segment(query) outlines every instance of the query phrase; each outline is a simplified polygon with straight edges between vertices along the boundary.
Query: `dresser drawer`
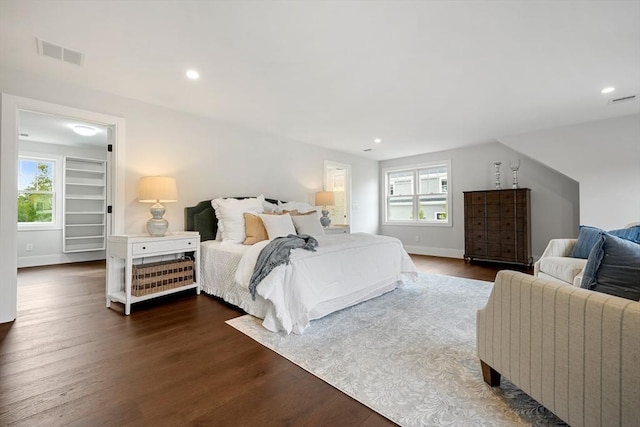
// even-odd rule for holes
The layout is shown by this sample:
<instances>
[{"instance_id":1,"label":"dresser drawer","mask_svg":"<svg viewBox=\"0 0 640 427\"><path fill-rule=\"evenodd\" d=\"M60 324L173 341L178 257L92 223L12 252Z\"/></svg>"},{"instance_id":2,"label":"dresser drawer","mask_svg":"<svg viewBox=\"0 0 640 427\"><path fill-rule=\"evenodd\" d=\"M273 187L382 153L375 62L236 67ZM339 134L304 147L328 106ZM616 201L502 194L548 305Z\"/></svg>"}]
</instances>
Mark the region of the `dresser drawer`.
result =
<instances>
[{"instance_id":1,"label":"dresser drawer","mask_svg":"<svg viewBox=\"0 0 640 427\"><path fill-rule=\"evenodd\" d=\"M150 255L156 253L171 251L173 252L188 251L193 251L197 247L198 239L187 238L189 239L161 240L148 242L134 243L132 245L132 256L138 256L148 254Z\"/></svg>"}]
</instances>

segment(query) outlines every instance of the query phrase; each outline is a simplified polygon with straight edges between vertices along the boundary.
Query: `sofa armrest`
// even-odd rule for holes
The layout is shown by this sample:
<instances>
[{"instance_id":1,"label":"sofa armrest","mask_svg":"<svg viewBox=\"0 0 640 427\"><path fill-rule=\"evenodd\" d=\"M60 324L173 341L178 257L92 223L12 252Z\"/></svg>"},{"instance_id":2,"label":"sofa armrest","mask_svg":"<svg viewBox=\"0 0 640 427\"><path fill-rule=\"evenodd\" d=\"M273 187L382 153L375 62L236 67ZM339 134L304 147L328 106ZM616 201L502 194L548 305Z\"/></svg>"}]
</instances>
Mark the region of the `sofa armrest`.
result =
<instances>
[{"instance_id":1,"label":"sofa armrest","mask_svg":"<svg viewBox=\"0 0 640 427\"><path fill-rule=\"evenodd\" d=\"M504 270L497 274L494 286L486 306L477 313L477 353L484 364L505 377L572 426L598 424L601 419L611 425L633 425L640 416L640 370L637 365L640 358L640 303L622 298L557 283L517 272Z\"/></svg>"},{"instance_id":2,"label":"sofa armrest","mask_svg":"<svg viewBox=\"0 0 640 427\"><path fill-rule=\"evenodd\" d=\"M564 239L551 239L541 257L568 257L571 253L573 249L577 242L577 239L562 238Z\"/></svg>"}]
</instances>

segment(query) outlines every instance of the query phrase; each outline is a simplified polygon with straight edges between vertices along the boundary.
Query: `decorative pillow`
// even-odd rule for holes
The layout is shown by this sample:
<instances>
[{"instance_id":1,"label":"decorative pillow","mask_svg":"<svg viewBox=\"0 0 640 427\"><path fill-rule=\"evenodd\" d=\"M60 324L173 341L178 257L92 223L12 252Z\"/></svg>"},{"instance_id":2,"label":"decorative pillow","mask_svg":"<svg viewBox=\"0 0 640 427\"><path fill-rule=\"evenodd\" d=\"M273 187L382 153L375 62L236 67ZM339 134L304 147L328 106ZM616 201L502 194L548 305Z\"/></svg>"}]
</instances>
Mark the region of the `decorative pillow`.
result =
<instances>
[{"instance_id":1,"label":"decorative pillow","mask_svg":"<svg viewBox=\"0 0 640 427\"><path fill-rule=\"evenodd\" d=\"M589 226L581 225L579 228L579 233L577 242L572 251L570 257L586 259L588 258L592 249L604 231L598 228Z\"/></svg>"},{"instance_id":2,"label":"decorative pillow","mask_svg":"<svg viewBox=\"0 0 640 427\"><path fill-rule=\"evenodd\" d=\"M640 243L640 225L636 225L638 226L633 226L626 228L615 230L609 231L608 233L617 237L623 238L623 239L632 241L636 243Z\"/></svg>"},{"instance_id":3,"label":"decorative pillow","mask_svg":"<svg viewBox=\"0 0 640 427\"><path fill-rule=\"evenodd\" d=\"M605 233L602 233L591 252L584 270L581 287L633 300L640 301L640 244Z\"/></svg>"},{"instance_id":4,"label":"decorative pillow","mask_svg":"<svg viewBox=\"0 0 640 427\"><path fill-rule=\"evenodd\" d=\"M292 216L293 223L295 227L297 234L304 234L314 236L324 235L324 230L317 215L306 214L300 215Z\"/></svg>"},{"instance_id":5,"label":"decorative pillow","mask_svg":"<svg viewBox=\"0 0 640 427\"><path fill-rule=\"evenodd\" d=\"M282 209L277 205L267 201L263 201L263 209L264 213L271 213L278 214L282 213Z\"/></svg>"},{"instance_id":6,"label":"decorative pillow","mask_svg":"<svg viewBox=\"0 0 640 427\"><path fill-rule=\"evenodd\" d=\"M268 240L268 235L262 220L259 216L251 213L245 213L243 214L245 221L245 231L246 237L243 243L246 245L252 245L261 241Z\"/></svg>"},{"instance_id":7,"label":"decorative pillow","mask_svg":"<svg viewBox=\"0 0 640 427\"><path fill-rule=\"evenodd\" d=\"M216 214L218 221L218 225L222 234L222 239L224 242L243 243L246 237L245 228L244 212L263 213L263 208L264 196L261 195L256 198L241 199L225 198L227 199L219 198L215 199L211 202Z\"/></svg>"},{"instance_id":8,"label":"decorative pillow","mask_svg":"<svg viewBox=\"0 0 640 427\"><path fill-rule=\"evenodd\" d=\"M315 207L308 203L304 202L300 202L290 201L292 202L280 203L277 205L284 211L291 211L296 210L300 213L306 213L316 209Z\"/></svg>"},{"instance_id":9,"label":"decorative pillow","mask_svg":"<svg viewBox=\"0 0 640 427\"><path fill-rule=\"evenodd\" d=\"M260 214L259 217L261 218L270 240L280 237L286 236L290 234L296 234L296 231L292 221L292 217L288 214L276 215Z\"/></svg>"},{"instance_id":10,"label":"decorative pillow","mask_svg":"<svg viewBox=\"0 0 640 427\"><path fill-rule=\"evenodd\" d=\"M310 211L303 213L302 213L297 210L294 210L290 211L283 211L283 213L289 213L292 217L295 216L303 216L315 214L318 211L314 210Z\"/></svg>"},{"instance_id":11,"label":"decorative pillow","mask_svg":"<svg viewBox=\"0 0 640 427\"><path fill-rule=\"evenodd\" d=\"M576 258L587 259L592 249L598 241L602 233L607 233L611 235L635 242L640 244L640 226L634 226L627 228L612 230L608 232L595 227L580 225L578 240L571 253L570 256Z\"/></svg>"}]
</instances>

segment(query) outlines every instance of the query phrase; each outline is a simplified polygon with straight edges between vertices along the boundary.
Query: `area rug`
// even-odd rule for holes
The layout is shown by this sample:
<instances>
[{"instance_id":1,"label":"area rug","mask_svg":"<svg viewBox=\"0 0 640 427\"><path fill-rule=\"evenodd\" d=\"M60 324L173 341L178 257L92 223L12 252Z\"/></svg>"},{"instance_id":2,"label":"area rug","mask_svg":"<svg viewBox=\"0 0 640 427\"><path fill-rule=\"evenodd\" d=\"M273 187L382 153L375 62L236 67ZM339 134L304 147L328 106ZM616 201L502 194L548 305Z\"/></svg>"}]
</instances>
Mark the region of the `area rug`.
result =
<instances>
[{"instance_id":1,"label":"area rug","mask_svg":"<svg viewBox=\"0 0 640 427\"><path fill-rule=\"evenodd\" d=\"M261 319L246 315L227 321L230 325L401 426L465 426L564 425L557 417L503 378L500 387L492 388L484 383L475 349L476 312L486 304L493 283L431 274L420 274L418 280L377 298L316 320L300 335L270 332L261 326Z\"/></svg>"}]
</instances>

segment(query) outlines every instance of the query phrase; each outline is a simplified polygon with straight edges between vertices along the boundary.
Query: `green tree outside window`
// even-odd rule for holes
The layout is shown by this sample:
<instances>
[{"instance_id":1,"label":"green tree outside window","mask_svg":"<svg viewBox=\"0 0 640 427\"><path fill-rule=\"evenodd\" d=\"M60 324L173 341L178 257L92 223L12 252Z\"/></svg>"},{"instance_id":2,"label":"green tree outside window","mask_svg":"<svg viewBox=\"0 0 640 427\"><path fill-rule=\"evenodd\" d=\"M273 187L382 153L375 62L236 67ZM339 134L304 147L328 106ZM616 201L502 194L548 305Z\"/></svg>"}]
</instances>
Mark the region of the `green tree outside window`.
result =
<instances>
[{"instance_id":1,"label":"green tree outside window","mask_svg":"<svg viewBox=\"0 0 640 427\"><path fill-rule=\"evenodd\" d=\"M19 163L18 186L18 223L52 223L55 221L54 214L54 161L26 158L20 158Z\"/></svg>"}]
</instances>

